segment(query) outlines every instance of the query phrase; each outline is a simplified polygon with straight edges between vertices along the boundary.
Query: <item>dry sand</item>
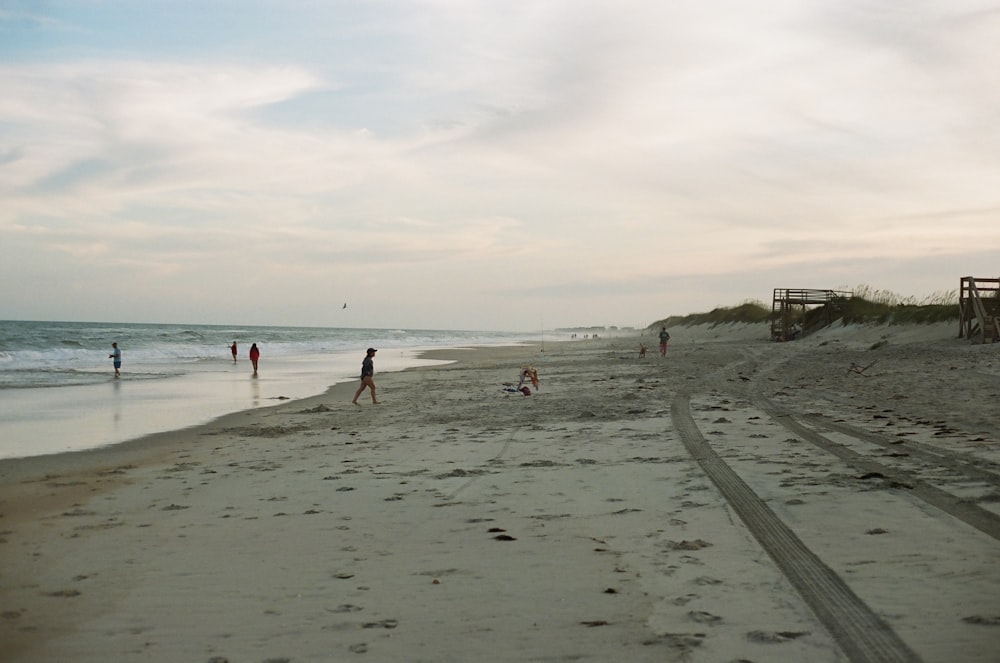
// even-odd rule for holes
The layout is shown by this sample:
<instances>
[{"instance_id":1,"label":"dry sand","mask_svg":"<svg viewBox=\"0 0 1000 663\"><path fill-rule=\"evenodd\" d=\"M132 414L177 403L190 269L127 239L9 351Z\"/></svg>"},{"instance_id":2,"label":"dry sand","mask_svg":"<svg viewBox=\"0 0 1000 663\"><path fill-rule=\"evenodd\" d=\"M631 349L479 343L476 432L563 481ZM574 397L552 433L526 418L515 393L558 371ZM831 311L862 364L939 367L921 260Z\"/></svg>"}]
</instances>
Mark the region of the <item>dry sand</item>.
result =
<instances>
[{"instance_id":1,"label":"dry sand","mask_svg":"<svg viewBox=\"0 0 1000 663\"><path fill-rule=\"evenodd\" d=\"M212 424L102 450L0 463L0 660L26 662L103 661L201 662L410 661L1000 661L1000 345L972 345L954 338L958 326L835 328L796 343L770 344L766 327L675 328L668 358L638 358L638 338L438 352L458 363L376 376L383 405L351 406L354 384L337 386L322 396L226 417ZM501 391L525 363L539 368L542 388L530 398Z\"/></svg>"}]
</instances>

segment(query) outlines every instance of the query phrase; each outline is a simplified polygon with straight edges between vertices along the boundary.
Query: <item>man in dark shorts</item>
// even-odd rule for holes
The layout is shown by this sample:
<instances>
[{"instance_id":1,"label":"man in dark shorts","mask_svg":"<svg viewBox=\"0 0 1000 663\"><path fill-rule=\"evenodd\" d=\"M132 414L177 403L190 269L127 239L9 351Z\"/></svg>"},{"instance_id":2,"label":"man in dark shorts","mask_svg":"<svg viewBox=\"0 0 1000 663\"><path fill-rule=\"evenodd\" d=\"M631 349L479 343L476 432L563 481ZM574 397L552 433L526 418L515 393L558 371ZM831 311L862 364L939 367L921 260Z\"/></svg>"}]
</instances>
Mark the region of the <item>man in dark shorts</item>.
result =
<instances>
[{"instance_id":1,"label":"man in dark shorts","mask_svg":"<svg viewBox=\"0 0 1000 663\"><path fill-rule=\"evenodd\" d=\"M670 339L670 335L666 328L662 327L659 336L659 348L661 357L665 357L666 355L668 343Z\"/></svg>"},{"instance_id":2,"label":"man in dark shorts","mask_svg":"<svg viewBox=\"0 0 1000 663\"><path fill-rule=\"evenodd\" d=\"M108 357L113 359L114 372L115 378L119 378L122 359L121 351L116 342L112 342L113 352Z\"/></svg>"}]
</instances>

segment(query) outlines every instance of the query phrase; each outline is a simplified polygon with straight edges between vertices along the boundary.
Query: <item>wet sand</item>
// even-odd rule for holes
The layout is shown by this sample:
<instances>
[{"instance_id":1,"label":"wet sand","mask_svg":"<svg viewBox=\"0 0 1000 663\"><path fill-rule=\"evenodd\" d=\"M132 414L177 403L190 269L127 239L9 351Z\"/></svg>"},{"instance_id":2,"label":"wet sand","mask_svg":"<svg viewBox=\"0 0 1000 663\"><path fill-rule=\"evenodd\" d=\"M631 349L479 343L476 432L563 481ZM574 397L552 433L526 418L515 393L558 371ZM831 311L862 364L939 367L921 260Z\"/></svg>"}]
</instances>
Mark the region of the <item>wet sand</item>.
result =
<instances>
[{"instance_id":1,"label":"wet sand","mask_svg":"<svg viewBox=\"0 0 1000 663\"><path fill-rule=\"evenodd\" d=\"M228 360L187 364L179 374L151 372L148 367L124 369L121 379L114 379L109 371L105 380L94 384L55 388L4 389L0 401L0 459L53 454L102 447L158 432L206 423L224 414L271 405L283 399L299 399L323 393L331 383L354 381L361 363L357 353L319 356L295 356L263 357L258 374L254 374L249 360L234 363ZM386 352L382 360L383 368L399 369L428 363L413 357L415 350Z\"/></svg>"},{"instance_id":2,"label":"wet sand","mask_svg":"<svg viewBox=\"0 0 1000 663\"><path fill-rule=\"evenodd\" d=\"M434 352L456 363L377 375L381 405L352 406L354 383L338 385L321 396L230 415L210 424L90 452L0 462L0 661L532 661L996 661L1000 635L1000 346L969 345L949 326L834 329L794 343L772 344L764 327L673 329L669 357L638 357L639 338ZM530 397L502 391L526 363L539 368L542 388Z\"/></svg>"}]
</instances>

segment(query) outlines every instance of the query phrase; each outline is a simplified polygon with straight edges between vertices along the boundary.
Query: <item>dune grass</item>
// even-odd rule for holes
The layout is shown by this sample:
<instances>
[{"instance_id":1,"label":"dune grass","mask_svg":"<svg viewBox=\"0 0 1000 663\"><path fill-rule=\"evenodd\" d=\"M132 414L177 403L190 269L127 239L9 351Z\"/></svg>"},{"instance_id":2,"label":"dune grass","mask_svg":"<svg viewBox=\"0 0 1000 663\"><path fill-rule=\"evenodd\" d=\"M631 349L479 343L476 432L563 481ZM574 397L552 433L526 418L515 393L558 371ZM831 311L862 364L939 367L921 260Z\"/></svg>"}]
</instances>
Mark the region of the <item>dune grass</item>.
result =
<instances>
[{"instance_id":1,"label":"dune grass","mask_svg":"<svg viewBox=\"0 0 1000 663\"><path fill-rule=\"evenodd\" d=\"M653 323L648 327L657 329L664 326L668 328L675 326L690 326L706 324L713 326L721 324L740 323L749 324L767 322L771 320L771 309L759 301L749 300L737 306L731 307L719 307L707 313L698 313L681 316L671 316Z\"/></svg>"},{"instance_id":2,"label":"dune grass","mask_svg":"<svg viewBox=\"0 0 1000 663\"><path fill-rule=\"evenodd\" d=\"M846 324L927 324L952 321L959 319L958 291L942 291L921 299L901 296L885 290L877 290L863 285L852 289L853 296L839 301L832 313L825 306L817 306L806 310L803 322L805 327L812 327L822 320L830 319L841 320ZM709 312L667 317L649 324L649 329L657 329L661 327L705 325L716 326L722 324L752 324L769 322L774 318L770 307L760 300L749 300L736 306L716 308Z\"/></svg>"}]
</instances>

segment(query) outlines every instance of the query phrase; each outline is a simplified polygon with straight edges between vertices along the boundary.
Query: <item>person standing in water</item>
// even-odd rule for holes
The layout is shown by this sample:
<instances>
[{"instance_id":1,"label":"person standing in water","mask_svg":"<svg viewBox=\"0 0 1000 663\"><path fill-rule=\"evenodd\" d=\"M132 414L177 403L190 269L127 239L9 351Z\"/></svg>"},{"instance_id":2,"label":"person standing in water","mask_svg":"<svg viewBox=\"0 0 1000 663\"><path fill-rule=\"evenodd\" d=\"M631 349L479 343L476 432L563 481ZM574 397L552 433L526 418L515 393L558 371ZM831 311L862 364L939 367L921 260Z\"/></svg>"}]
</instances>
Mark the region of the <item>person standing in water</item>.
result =
<instances>
[{"instance_id":1,"label":"person standing in water","mask_svg":"<svg viewBox=\"0 0 1000 663\"><path fill-rule=\"evenodd\" d=\"M121 351L116 342L112 343L113 352L108 357L113 359L114 375L115 378L119 378L122 359Z\"/></svg>"},{"instance_id":2,"label":"person standing in water","mask_svg":"<svg viewBox=\"0 0 1000 663\"><path fill-rule=\"evenodd\" d=\"M358 405L357 399L367 387L371 389L371 396L373 404L380 404L376 397L376 386L373 377L374 372L373 359L377 350L373 348L368 348L366 356L363 361L361 375L361 385L357 391L352 401L353 404Z\"/></svg>"},{"instance_id":3,"label":"person standing in water","mask_svg":"<svg viewBox=\"0 0 1000 663\"><path fill-rule=\"evenodd\" d=\"M256 343L253 343L250 349L249 353L249 357L252 363L253 369L253 374L257 376L258 368L258 364L260 355L260 351L257 347Z\"/></svg>"},{"instance_id":4,"label":"person standing in water","mask_svg":"<svg viewBox=\"0 0 1000 663\"><path fill-rule=\"evenodd\" d=\"M237 342L234 340L230 348L232 354L233 362L236 363L237 361L237 353L238 351L237 346Z\"/></svg>"}]
</instances>

